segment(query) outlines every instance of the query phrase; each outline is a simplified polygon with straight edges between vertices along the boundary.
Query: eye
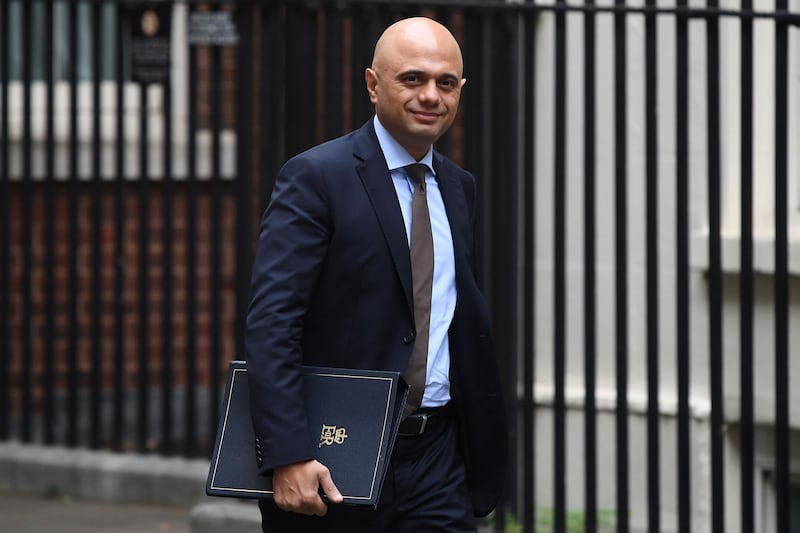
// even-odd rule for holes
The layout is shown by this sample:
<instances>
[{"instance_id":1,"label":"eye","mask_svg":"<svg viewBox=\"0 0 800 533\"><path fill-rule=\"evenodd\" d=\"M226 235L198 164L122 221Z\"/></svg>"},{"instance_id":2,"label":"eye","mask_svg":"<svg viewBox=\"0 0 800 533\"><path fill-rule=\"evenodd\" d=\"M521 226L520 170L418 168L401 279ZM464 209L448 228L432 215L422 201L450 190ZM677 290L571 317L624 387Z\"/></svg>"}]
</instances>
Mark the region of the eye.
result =
<instances>
[{"instance_id":1,"label":"eye","mask_svg":"<svg viewBox=\"0 0 800 533\"><path fill-rule=\"evenodd\" d=\"M449 90L455 89L457 85L455 80L452 78L445 78L440 80L439 81L438 83L441 88Z\"/></svg>"},{"instance_id":2,"label":"eye","mask_svg":"<svg viewBox=\"0 0 800 533\"><path fill-rule=\"evenodd\" d=\"M408 74L404 77L404 81L409 84L416 84L420 82L420 76L416 74Z\"/></svg>"}]
</instances>

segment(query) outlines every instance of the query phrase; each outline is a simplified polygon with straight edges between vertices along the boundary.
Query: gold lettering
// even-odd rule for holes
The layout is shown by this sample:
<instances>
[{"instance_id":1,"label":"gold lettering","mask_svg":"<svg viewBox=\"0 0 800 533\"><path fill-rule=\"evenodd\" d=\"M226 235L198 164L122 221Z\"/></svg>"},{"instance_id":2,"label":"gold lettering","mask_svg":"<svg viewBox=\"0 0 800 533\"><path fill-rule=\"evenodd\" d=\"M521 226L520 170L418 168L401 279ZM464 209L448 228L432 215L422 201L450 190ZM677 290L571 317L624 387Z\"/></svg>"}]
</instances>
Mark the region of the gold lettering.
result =
<instances>
[{"instance_id":1,"label":"gold lettering","mask_svg":"<svg viewBox=\"0 0 800 533\"><path fill-rule=\"evenodd\" d=\"M346 428L333 425L327 425L323 424L320 438L319 447L325 446L329 446L333 444L343 444L345 440L348 436L346 432Z\"/></svg>"}]
</instances>

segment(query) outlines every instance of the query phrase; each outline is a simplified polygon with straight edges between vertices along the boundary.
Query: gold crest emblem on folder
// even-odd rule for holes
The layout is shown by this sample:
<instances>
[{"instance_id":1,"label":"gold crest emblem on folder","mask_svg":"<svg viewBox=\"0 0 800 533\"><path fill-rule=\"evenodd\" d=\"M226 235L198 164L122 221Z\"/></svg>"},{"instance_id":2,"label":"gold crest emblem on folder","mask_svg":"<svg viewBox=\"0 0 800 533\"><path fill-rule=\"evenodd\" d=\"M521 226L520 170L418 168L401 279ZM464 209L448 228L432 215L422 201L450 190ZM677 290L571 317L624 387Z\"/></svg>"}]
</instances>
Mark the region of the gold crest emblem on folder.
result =
<instances>
[{"instance_id":1,"label":"gold crest emblem on folder","mask_svg":"<svg viewBox=\"0 0 800 533\"><path fill-rule=\"evenodd\" d=\"M328 446L335 444L343 444L345 440L348 436L344 427L338 427L335 425L324 425L323 423L320 439L319 447L321 448L323 445Z\"/></svg>"}]
</instances>

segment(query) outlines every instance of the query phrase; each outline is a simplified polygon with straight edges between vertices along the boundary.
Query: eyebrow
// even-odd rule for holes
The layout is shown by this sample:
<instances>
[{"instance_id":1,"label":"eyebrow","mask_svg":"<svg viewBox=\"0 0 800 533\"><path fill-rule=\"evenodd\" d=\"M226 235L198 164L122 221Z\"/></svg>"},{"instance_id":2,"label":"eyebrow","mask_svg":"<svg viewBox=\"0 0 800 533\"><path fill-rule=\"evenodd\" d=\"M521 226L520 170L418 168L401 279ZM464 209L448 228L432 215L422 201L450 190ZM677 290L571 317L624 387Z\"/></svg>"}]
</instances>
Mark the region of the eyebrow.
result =
<instances>
[{"instance_id":1,"label":"eyebrow","mask_svg":"<svg viewBox=\"0 0 800 533\"><path fill-rule=\"evenodd\" d=\"M402 78L409 75L424 76L429 76L428 72L421 70L411 69L398 73L398 77ZM436 77L452 80L457 82L459 78L454 74L448 72Z\"/></svg>"}]
</instances>

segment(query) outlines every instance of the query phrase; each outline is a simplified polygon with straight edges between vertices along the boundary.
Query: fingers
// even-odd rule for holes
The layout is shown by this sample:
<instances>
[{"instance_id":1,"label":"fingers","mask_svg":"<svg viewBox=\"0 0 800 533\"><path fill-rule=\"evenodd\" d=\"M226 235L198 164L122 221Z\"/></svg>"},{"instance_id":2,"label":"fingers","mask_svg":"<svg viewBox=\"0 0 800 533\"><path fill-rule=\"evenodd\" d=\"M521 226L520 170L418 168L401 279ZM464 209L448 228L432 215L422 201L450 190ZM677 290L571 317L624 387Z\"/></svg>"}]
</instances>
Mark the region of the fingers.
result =
<instances>
[{"instance_id":1,"label":"fingers","mask_svg":"<svg viewBox=\"0 0 800 533\"><path fill-rule=\"evenodd\" d=\"M333 503L341 503L342 497L332 480L330 473L325 466L314 460L277 467L273 477L274 500L278 507L285 511L293 512L310 515L324 516L327 512L327 506L318 493L321 486L327 498Z\"/></svg>"},{"instance_id":2,"label":"fingers","mask_svg":"<svg viewBox=\"0 0 800 533\"><path fill-rule=\"evenodd\" d=\"M329 502L336 504L341 504L344 498L334 483L331 475L328 469L326 467L319 477L319 485L322 489Z\"/></svg>"}]
</instances>

